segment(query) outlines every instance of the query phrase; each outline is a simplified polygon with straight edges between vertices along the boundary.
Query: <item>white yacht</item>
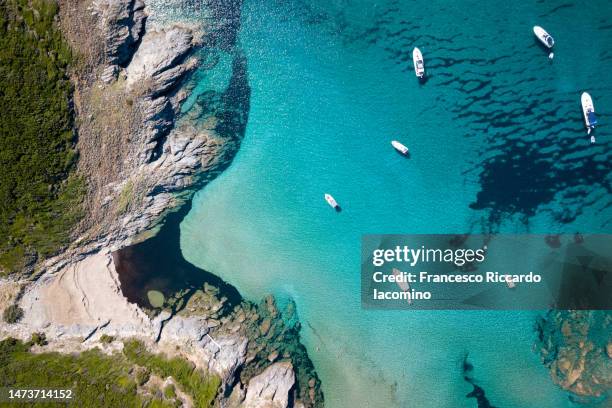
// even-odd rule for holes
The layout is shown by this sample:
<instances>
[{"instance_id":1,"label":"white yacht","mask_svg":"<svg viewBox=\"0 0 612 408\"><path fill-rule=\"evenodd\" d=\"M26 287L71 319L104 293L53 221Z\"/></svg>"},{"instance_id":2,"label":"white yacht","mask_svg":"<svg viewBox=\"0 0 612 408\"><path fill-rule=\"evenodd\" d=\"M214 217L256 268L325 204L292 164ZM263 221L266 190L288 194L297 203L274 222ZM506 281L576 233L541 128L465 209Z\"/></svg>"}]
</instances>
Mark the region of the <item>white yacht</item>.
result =
<instances>
[{"instance_id":1,"label":"white yacht","mask_svg":"<svg viewBox=\"0 0 612 408\"><path fill-rule=\"evenodd\" d=\"M581 102L586 129L589 136L597 124L597 119L595 115L594 107L591 96L587 92L583 92L581 96ZM592 137L590 141L594 142L594 137Z\"/></svg>"},{"instance_id":2,"label":"white yacht","mask_svg":"<svg viewBox=\"0 0 612 408\"><path fill-rule=\"evenodd\" d=\"M534 26L533 31L536 36L546 47L550 49L554 46L554 41L553 37L548 34L542 27L538 26Z\"/></svg>"},{"instance_id":3,"label":"white yacht","mask_svg":"<svg viewBox=\"0 0 612 408\"><path fill-rule=\"evenodd\" d=\"M400 153L405 156L409 154L409 149L404 145L398 141L394 140L391 143L392 146Z\"/></svg>"},{"instance_id":4,"label":"white yacht","mask_svg":"<svg viewBox=\"0 0 612 408\"><path fill-rule=\"evenodd\" d=\"M340 207L337 202L332 195L325 193L324 196L325 199L328 204L333 208L338 211L340 208Z\"/></svg>"},{"instance_id":5,"label":"white yacht","mask_svg":"<svg viewBox=\"0 0 612 408\"><path fill-rule=\"evenodd\" d=\"M550 49L554 46L554 40L552 36L541 27L539 26L534 26L533 31L536 36L541 43L546 47ZM554 52L550 52L549 57L552 60L554 56Z\"/></svg>"},{"instance_id":6,"label":"white yacht","mask_svg":"<svg viewBox=\"0 0 612 408\"><path fill-rule=\"evenodd\" d=\"M423 57L421 51L416 46L413 50L413 60L415 71L416 76L421 79L425 76L425 71Z\"/></svg>"}]
</instances>

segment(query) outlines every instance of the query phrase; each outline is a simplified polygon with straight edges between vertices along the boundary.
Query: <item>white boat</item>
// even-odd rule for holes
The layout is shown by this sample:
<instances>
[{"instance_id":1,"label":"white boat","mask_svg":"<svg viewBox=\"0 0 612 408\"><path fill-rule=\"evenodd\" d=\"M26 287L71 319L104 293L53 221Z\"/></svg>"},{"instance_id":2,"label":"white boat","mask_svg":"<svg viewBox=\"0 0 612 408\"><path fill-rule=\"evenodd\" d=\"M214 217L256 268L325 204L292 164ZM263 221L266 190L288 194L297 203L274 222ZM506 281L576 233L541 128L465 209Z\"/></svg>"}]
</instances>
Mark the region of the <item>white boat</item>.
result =
<instances>
[{"instance_id":1,"label":"white boat","mask_svg":"<svg viewBox=\"0 0 612 408\"><path fill-rule=\"evenodd\" d=\"M581 102L585 124L589 136L591 132L597 124L597 119L595 115L594 107L591 96L587 92L583 92L581 96Z\"/></svg>"},{"instance_id":2,"label":"white boat","mask_svg":"<svg viewBox=\"0 0 612 408\"><path fill-rule=\"evenodd\" d=\"M340 207L334 197L329 194L325 193L324 196L324 197L326 201L330 206L336 210L339 210L340 208Z\"/></svg>"},{"instance_id":3,"label":"white boat","mask_svg":"<svg viewBox=\"0 0 612 408\"><path fill-rule=\"evenodd\" d=\"M416 46L413 50L413 60L415 71L416 76L419 78L423 78L425 75L425 71L423 57L421 51Z\"/></svg>"},{"instance_id":4,"label":"white boat","mask_svg":"<svg viewBox=\"0 0 612 408\"><path fill-rule=\"evenodd\" d=\"M548 34L542 27L538 26L534 26L533 31L536 36L541 43L545 46L550 49L554 46L554 41L553 37Z\"/></svg>"},{"instance_id":5,"label":"white boat","mask_svg":"<svg viewBox=\"0 0 612 408\"><path fill-rule=\"evenodd\" d=\"M397 280L396 282L397 284L403 292L408 292L407 295L408 295L407 300L409 304L412 304L412 301L410 297L410 288L409 283L403 280ZM402 276L402 274L400 270L396 268L393 268L392 271L393 274L396 278Z\"/></svg>"},{"instance_id":6,"label":"white boat","mask_svg":"<svg viewBox=\"0 0 612 408\"><path fill-rule=\"evenodd\" d=\"M546 47L550 49L554 46L554 41L553 37L548 34L542 27L538 26L534 26L533 31L536 36L541 43ZM554 53L550 52L548 56L551 61L554 57Z\"/></svg>"},{"instance_id":7,"label":"white boat","mask_svg":"<svg viewBox=\"0 0 612 408\"><path fill-rule=\"evenodd\" d=\"M508 288L512 289L516 287L516 283L512 280L506 280L506 285L507 283Z\"/></svg>"},{"instance_id":8,"label":"white boat","mask_svg":"<svg viewBox=\"0 0 612 408\"><path fill-rule=\"evenodd\" d=\"M394 140L391 143L391 144L397 151L403 155L408 155L409 151L409 149L404 145L398 141Z\"/></svg>"}]
</instances>

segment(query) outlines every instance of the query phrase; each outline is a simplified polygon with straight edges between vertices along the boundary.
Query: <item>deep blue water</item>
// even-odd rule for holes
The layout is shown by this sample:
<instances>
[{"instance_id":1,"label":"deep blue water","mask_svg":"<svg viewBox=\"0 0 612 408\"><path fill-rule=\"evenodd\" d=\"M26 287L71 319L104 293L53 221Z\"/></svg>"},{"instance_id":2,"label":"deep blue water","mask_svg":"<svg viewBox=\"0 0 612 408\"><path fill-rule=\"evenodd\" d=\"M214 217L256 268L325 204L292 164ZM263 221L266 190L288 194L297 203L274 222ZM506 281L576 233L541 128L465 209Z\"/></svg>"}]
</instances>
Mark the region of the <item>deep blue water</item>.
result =
<instances>
[{"instance_id":1,"label":"deep blue water","mask_svg":"<svg viewBox=\"0 0 612 408\"><path fill-rule=\"evenodd\" d=\"M476 400L465 397L473 388L462 379L462 357L468 352L476 379L492 405L503 408L570 407L567 395L554 385L533 350L535 312L387 312L360 309L360 238L366 233L587 232L610 232L612 228L609 107L612 103L612 8L607 2L491 1L267 1L247 0L242 10L241 47L246 56L251 94L247 132L233 165L197 195L192 210L181 226L181 246L186 259L234 284L244 296L256 299L268 293L295 300L304 326L303 337L320 374L328 407L476 407ZM590 145L582 122L579 98L584 89L591 93L602 125L597 131L598 144ZM195 94L227 82L230 57L213 72L199 76ZM536 24L544 26L556 39L554 63L535 41L531 29ZM416 45L424 52L429 80L419 85L411 68L411 50ZM407 161L389 148L391 139L399 139L410 147L413 156ZM340 213L333 212L322 199L324 192L332 193L345 209Z\"/></svg>"}]
</instances>

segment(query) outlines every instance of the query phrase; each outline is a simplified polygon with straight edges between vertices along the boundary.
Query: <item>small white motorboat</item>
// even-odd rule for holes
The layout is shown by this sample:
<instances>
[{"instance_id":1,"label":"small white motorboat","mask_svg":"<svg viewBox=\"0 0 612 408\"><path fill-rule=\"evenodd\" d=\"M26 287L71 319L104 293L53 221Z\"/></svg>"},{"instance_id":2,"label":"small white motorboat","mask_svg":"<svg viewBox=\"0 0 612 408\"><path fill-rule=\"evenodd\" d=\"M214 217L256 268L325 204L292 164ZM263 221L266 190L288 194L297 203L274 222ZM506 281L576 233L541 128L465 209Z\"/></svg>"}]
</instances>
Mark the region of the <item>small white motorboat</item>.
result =
<instances>
[{"instance_id":1,"label":"small white motorboat","mask_svg":"<svg viewBox=\"0 0 612 408\"><path fill-rule=\"evenodd\" d=\"M337 202L332 195L325 193L324 196L325 199L328 204L337 211L341 210L340 209L340 207Z\"/></svg>"},{"instance_id":2,"label":"small white motorboat","mask_svg":"<svg viewBox=\"0 0 612 408\"><path fill-rule=\"evenodd\" d=\"M509 279L505 281L507 282L506 283L508 287L508 288L512 289L516 287L516 282L515 284L514 280Z\"/></svg>"},{"instance_id":3,"label":"small white motorboat","mask_svg":"<svg viewBox=\"0 0 612 408\"><path fill-rule=\"evenodd\" d=\"M581 102L585 124L587 129L587 133L589 136L597 124L597 119L595 115L594 107L591 96L587 92L583 92L581 96ZM592 135L591 140L593 143L595 140L593 136Z\"/></svg>"},{"instance_id":4,"label":"small white motorboat","mask_svg":"<svg viewBox=\"0 0 612 408\"><path fill-rule=\"evenodd\" d=\"M542 27L538 26L534 26L533 31L536 36L546 47L550 49L554 46L554 41L553 37L548 34Z\"/></svg>"},{"instance_id":5,"label":"small white motorboat","mask_svg":"<svg viewBox=\"0 0 612 408\"><path fill-rule=\"evenodd\" d=\"M543 28L539 26L534 26L533 31L535 35L542 44L546 47L550 49L554 46L554 38L549 34ZM554 53L550 51L549 58L551 61L554 56Z\"/></svg>"},{"instance_id":6,"label":"small white motorboat","mask_svg":"<svg viewBox=\"0 0 612 408\"><path fill-rule=\"evenodd\" d=\"M404 145L398 141L394 140L391 143L392 146L400 153L405 156L407 156L409 153L409 149Z\"/></svg>"},{"instance_id":7,"label":"small white motorboat","mask_svg":"<svg viewBox=\"0 0 612 408\"><path fill-rule=\"evenodd\" d=\"M421 79L425 76L425 73L424 62L422 54L419 48L415 47L413 50L413 60L415 72L416 76Z\"/></svg>"},{"instance_id":8,"label":"small white motorboat","mask_svg":"<svg viewBox=\"0 0 612 408\"><path fill-rule=\"evenodd\" d=\"M393 267L392 271L393 275L397 278L396 282L397 284L403 292L407 293L407 300L408 304L412 304L412 300L410 296L410 287L409 283L403 280L397 279L398 278L402 276L402 272L398 269Z\"/></svg>"}]
</instances>

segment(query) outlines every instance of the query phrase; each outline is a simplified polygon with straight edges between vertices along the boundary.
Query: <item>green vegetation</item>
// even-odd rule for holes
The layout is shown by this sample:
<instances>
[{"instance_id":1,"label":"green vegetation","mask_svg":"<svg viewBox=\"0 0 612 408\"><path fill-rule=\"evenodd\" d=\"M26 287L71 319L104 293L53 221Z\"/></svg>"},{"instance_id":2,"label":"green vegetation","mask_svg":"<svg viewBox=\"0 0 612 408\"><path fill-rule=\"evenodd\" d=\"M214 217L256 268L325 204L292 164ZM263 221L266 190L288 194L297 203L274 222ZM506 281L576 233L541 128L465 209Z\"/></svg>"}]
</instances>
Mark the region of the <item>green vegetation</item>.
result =
<instances>
[{"instance_id":1,"label":"green vegetation","mask_svg":"<svg viewBox=\"0 0 612 408\"><path fill-rule=\"evenodd\" d=\"M151 374L149 369L144 367L140 367L136 370L135 377L136 383L141 386L148 382L150 378L150 374Z\"/></svg>"},{"instance_id":2,"label":"green vegetation","mask_svg":"<svg viewBox=\"0 0 612 408\"><path fill-rule=\"evenodd\" d=\"M72 89L66 73L72 54L54 23L58 9L57 2L50 0L0 0L0 103L0 185L0 272L9 273L19 271L40 259L50 256L69 243L70 232L81 215L81 203L84 190L83 179L70 175L77 158L74 148L74 135L70 101Z\"/></svg>"},{"instance_id":3,"label":"green vegetation","mask_svg":"<svg viewBox=\"0 0 612 408\"><path fill-rule=\"evenodd\" d=\"M174 385L170 384L169 384L164 388L163 392L165 397L169 399L172 399L176 398L176 393Z\"/></svg>"},{"instance_id":4,"label":"green vegetation","mask_svg":"<svg viewBox=\"0 0 612 408\"><path fill-rule=\"evenodd\" d=\"M17 388L22 387L40 387L69 388L74 391L73 405L80 407L140 407L145 406L147 401L137 393L137 384L130 375L131 365L122 355L107 356L96 350L87 351L77 355L68 355L56 353L50 353L34 354L29 352L29 345L14 339L7 339L0 342L0 386ZM55 407L58 403L23 404L25 406L44 406ZM167 404L159 406L171 406Z\"/></svg>"},{"instance_id":5,"label":"green vegetation","mask_svg":"<svg viewBox=\"0 0 612 408\"><path fill-rule=\"evenodd\" d=\"M141 342L134 340L125 343L124 354L118 353L108 356L96 349L73 355L55 353L30 353L33 341L26 343L10 338L0 341L0 387L27 388L70 388L75 392L72 405L80 407L156 407L163 408L177 406L177 390L172 386L167 386L162 390L147 383L152 374L165 378L172 376L178 384L181 390L190 395L197 407L209 407L213 405L221 380L215 376L209 376L196 369L188 361L178 358L169 359L162 355L156 355L147 351ZM26 406L44 406L55 407L57 403L37 403Z\"/></svg>"},{"instance_id":6,"label":"green vegetation","mask_svg":"<svg viewBox=\"0 0 612 408\"><path fill-rule=\"evenodd\" d=\"M48 343L46 339L46 335L43 333L35 332L37 333L32 333L31 338L31 339L28 344L30 345L34 345L43 346L47 345Z\"/></svg>"},{"instance_id":7,"label":"green vegetation","mask_svg":"<svg viewBox=\"0 0 612 408\"><path fill-rule=\"evenodd\" d=\"M100 342L103 344L108 344L112 343L115 339L115 338L116 337L105 334L103 334L100 338Z\"/></svg>"},{"instance_id":8,"label":"green vegetation","mask_svg":"<svg viewBox=\"0 0 612 408\"><path fill-rule=\"evenodd\" d=\"M121 191L119 196L117 205L116 210L117 214L120 215L124 213L128 208L133 199L134 193L134 185L131 179L125 185Z\"/></svg>"},{"instance_id":9,"label":"green vegetation","mask_svg":"<svg viewBox=\"0 0 612 408\"><path fill-rule=\"evenodd\" d=\"M24 313L22 309L18 306L18 305L14 304L9 306L3 311L3 320L7 323L12 324L17 322L22 318Z\"/></svg>"},{"instance_id":10,"label":"green vegetation","mask_svg":"<svg viewBox=\"0 0 612 408\"><path fill-rule=\"evenodd\" d=\"M196 406L202 408L212 406L221 383L220 379L216 376L207 375L197 369L189 362L180 358L168 358L162 355L156 355L148 352L142 342L135 340L124 342L124 353L129 360L137 364L151 369L152 373L164 378L172 376L182 389L192 397Z\"/></svg>"}]
</instances>

